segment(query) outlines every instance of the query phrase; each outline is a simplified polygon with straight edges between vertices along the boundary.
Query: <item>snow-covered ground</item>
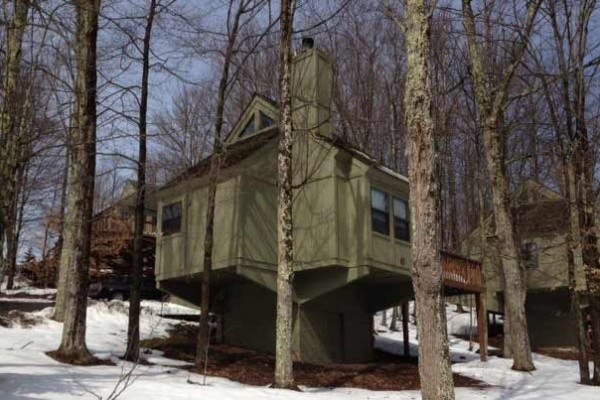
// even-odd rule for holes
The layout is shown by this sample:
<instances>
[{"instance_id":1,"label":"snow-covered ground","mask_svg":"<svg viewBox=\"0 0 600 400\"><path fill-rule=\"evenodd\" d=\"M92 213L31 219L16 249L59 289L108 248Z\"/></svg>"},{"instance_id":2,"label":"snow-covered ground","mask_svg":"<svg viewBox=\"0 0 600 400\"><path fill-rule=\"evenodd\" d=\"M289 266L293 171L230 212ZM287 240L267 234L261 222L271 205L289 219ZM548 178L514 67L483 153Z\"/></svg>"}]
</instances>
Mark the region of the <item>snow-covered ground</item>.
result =
<instances>
[{"instance_id":1,"label":"snow-covered ground","mask_svg":"<svg viewBox=\"0 0 600 400\"><path fill-rule=\"evenodd\" d=\"M6 290L7 278L5 277L4 281L0 285L0 293L3 295L7 295L11 296L18 295L41 296L51 296L56 294L56 289L50 289L52 288L45 289L41 288L37 288L29 286L29 282L24 278L18 277L15 280L15 285L14 289Z\"/></svg>"},{"instance_id":2,"label":"snow-covered ground","mask_svg":"<svg viewBox=\"0 0 600 400\"><path fill-rule=\"evenodd\" d=\"M117 357L125 351L127 322L126 309L122 303L93 302L88 310L87 344L96 356L115 361L117 366L77 367L61 364L48 357L45 352L58 348L62 325L49 319L52 310L48 309L32 314L43 318L43 323L30 327L0 328L0 400L51 399L55 400L84 399L107 399L125 372L129 371L131 364L123 364ZM176 400L183 399L228 400L248 399L257 400L347 400L420 399L419 392L412 391L394 392L381 392L353 389L305 388L303 393L248 386L220 378L207 378L207 386L200 386L203 377L175 368L186 363L165 358L155 351L149 360L157 365L137 367L134 372L135 382L118 397L123 400ZM532 373L519 373L510 370L510 361L493 357L486 363L480 363L478 354L468 351L468 342L452 338L450 342L454 371L487 382L491 387L484 389L457 388L457 398L465 400L485 399L552 400L600 400L600 388L585 387L577 384L577 366L575 362L559 360L539 355L534 356L538 369ZM143 338L163 336L177 322L161 318L158 314L193 313L194 311L178 305L144 301L141 331ZM402 334L381 329L376 341L376 346L387 351L402 351ZM411 325L410 339L412 352L417 352L415 330ZM463 319L466 314L458 315L449 310L449 324L461 325L451 317Z\"/></svg>"}]
</instances>

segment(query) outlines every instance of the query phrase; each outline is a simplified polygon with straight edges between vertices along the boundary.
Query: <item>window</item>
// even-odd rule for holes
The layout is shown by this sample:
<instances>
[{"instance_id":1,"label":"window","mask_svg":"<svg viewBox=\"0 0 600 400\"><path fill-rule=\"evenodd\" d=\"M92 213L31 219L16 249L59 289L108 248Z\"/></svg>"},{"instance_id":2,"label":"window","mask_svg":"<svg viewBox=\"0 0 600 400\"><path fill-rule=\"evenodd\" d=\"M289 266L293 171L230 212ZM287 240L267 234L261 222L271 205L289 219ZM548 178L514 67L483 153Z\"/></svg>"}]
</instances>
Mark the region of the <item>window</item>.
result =
<instances>
[{"instance_id":1,"label":"window","mask_svg":"<svg viewBox=\"0 0 600 400\"><path fill-rule=\"evenodd\" d=\"M409 214L408 203L406 200L394 197L393 200L394 228L394 234L395 238L406 241L410 241L410 231Z\"/></svg>"},{"instance_id":2,"label":"window","mask_svg":"<svg viewBox=\"0 0 600 400\"><path fill-rule=\"evenodd\" d=\"M169 235L180 232L181 230L182 206L182 202L176 202L163 206L162 211L162 222L161 226L163 235Z\"/></svg>"},{"instance_id":3,"label":"window","mask_svg":"<svg viewBox=\"0 0 600 400\"><path fill-rule=\"evenodd\" d=\"M261 111L259 111L260 123L260 129L264 129L269 127L273 125L274 124L274 120Z\"/></svg>"},{"instance_id":4,"label":"window","mask_svg":"<svg viewBox=\"0 0 600 400\"><path fill-rule=\"evenodd\" d=\"M539 252L538 245L533 242L527 242L522 244L521 249L521 254L524 265L526 269L535 269L539 267Z\"/></svg>"},{"instance_id":5,"label":"window","mask_svg":"<svg viewBox=\"0 0 600 400\"><path fill-rule=\"evenodd\" d=\"M372 222L372 230L385 235L389 235L389 215L388 196L386 192L371 188L371 200Z\"/></svg>"},{"instance_id":6,"label":"window","mask_svg":"<svg viewBox=\"0 0 600 400\"><path fill-rule=\"evenodd\" d=\"M240 137L245 137L251 135L256 129L255 130L255 125L254 116L252 116L252 117L240 134L239 138Z\"/></svg>"}]
</instances>

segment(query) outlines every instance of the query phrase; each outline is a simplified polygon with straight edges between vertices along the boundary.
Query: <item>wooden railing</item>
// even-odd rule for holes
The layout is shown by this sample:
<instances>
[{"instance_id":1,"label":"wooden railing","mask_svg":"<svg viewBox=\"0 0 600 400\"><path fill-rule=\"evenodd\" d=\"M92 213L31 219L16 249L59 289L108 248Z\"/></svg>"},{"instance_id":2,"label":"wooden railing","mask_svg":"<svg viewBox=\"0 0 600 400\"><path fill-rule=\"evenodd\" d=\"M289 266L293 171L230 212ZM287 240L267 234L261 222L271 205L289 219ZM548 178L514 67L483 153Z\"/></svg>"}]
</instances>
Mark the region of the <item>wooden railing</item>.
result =
<instances>
[{"instance_id":1,"label":"wooden railing","mask_svg":"<svg viewBox=\"0 0 600 400\"><path fill-rule=\"evenodd\" d=\"M442 259L443 277L444 285L450 288L458 289L464 291L477 293L482 292L484 284L482 268L480 263L448 252L442 251Z\"/></svg>"}]
</instances>

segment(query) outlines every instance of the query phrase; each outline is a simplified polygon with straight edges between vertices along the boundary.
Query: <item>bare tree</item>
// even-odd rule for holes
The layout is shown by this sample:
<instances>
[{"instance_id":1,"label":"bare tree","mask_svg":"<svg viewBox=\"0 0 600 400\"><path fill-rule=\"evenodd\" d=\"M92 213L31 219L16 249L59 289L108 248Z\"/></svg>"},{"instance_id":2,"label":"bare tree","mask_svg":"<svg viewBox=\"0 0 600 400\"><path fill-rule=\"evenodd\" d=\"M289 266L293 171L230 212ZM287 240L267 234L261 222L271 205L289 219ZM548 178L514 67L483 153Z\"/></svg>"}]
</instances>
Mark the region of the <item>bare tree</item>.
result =
<instances>
[{"instance_id":1,"label":"bare tree","mask_svg":"<svg viewBox=\"0 0 600 400\"><path fill-rule=\"evenodd\" d=\"M80 364L91 363L93 359L85 344L87 301L94 188L96 147L96 96L97 86L96 49L100 0L79 0L74 3L77 17L76 46L77 71L75 97L75 125L70 132L69 188L64 228L65 240L62 251L70 252L69 265L68 294L62 338L60 346L53 356L62 361ZM73 248L66 248L68 243Z\"/></svg>"},{"instance_id":2,"label":"bare tree","mask_svg":"<svg viewBox=\"0 0 600 400\"><path fill-rule=\"evenodd\" d=\"M277 284L276 339L275 387L291 389L295 387L293 372L292 342L293 306L293 252L292 183L292 114L291 106L292 100L291 87L292 41L295 0L281 0L280 17L280 82L279 86L280 92L279 127L280 132L278 158L278 251Z\"/></svg>"},{"instance_id":3,"label":"bare tree","mask_svg":"<svg viewBox=\"0 0 600 400\"><path fill-rule=\"evenodd\" d=\"M490 177L492 189L492 201L494 210L495 232L502 264L504 285L506 318L508 324L513 364L513 370L530 371L535 369L532 359L525 310L526 284L523 267L515 237L515 230L510 205L510 194L507 176L504 131L504 114L509 96L509 87L528 44L535 17L541 4L541 0L530 2L524 28L515 34L514 47L511 53L513 59L496 80L490 83L490 76L497 76L486 71L483 51L477 38L476 23L471 0L463 0L462 3L465 29L467 37L469 58L476 99L483 126L483 134L488 173Z\"/></svg>"},{"instance_id":4,"label":"bare tree","mask_svg":"<svg viewBox=\"0 0 600 400\"><path fill-rule=\"evenodd\" d=\"M580 225L578 208L581 203L577 201L582 192L578 188L578 178L576 174L575 164L579 161L580 153L575 152L575 143L578 139L576 132L575 108L580 100L581 91L578 95L573 87L573 82L578 82L575 86L580 88L587 85L580 80L585 76L579 73L584 69L585 58L579 50L586 52L588 28L596 1L579 2L580 12L574 12L577 5L571 2L560 2L556 0L546 2L545 12L549 18L556 53L552 57L553 63L545 66L538 48L533 54L540 80L551 124L554 131L563 181L563 192L567 205L570 228L567 232L565 239L567 250L567 260L569 285L578 341L580 381L584 384L590 384L590 374L585 323L581 307L583 292L578 281L575 251L581 246L584 253L587 249L582 243L582 232ZM558 79L553 79L555 75L554 68L557 68ZM579 125L587 123L584 115ZM585 90L582 94L587 97Z\"/></svg>"},{"instance_id":5,"label":"bare tree","mask_svg":"<svg viewBox=\"0 0 600 400\"><path fill-rule=\"evenodd\" d=\"M13 257L16 261L16 218L17 214L16 205L18 197L17 188L17 178L22 150L22 142L20 125L20 115L25 109L22 96L23 92L21 85L21 66L23 38L25 31L30 4L29 0L13 0L13 15L8 25L7 36L7 51L4 84L5 95L1 112L0 141L0 181L2 188L0 195L0 284L3 280L5 268L2 251L5 235L8 243L8 271L9 279L7 289L12 288L14 272L14 266Z\"/></svg>"},{"instance_id":6,"label":"bare tree","mask_svg":"<svg viewBox=\"0 0 600 400\"><path fill-rule=\"evenodd\" d=\"M227 94L230 86L230 71L235 54L237 37L242 23L242 17L246 14L254 12L262 6L263 1L247 0L240 0L235 8L235 1L231 0L228 7L227 18L227 38L217 96L213 143L213 151L210 164L206 214L206 225L204 241L202 284L201 314L196 353L196 364L199 368L206 362L210 333L209 323L210 319L211 299L210 295L214 231L215 201L217 192L217 182L220 169L223 149L221 139L224 122L224 114Z\"/></svg>"},{"instance_id":7,"label":"bare tree","mask_svg":"<svg viewBox=\"0 0 600 400\"><path fill-rule=\"evenodd\" d=\"M426 0L408 0L407 4L406 21L406 35L408 58L408 69L405 93L406 126L408 134L407 139L407 155L409 163L409 179L411 183L410 197L411 219L419 222L413 225L412 253L413 271L413 284L419 321L418 327L419 343L419 372L423 399L430 400L454 399L454 388L448 348L441 259L441 240L439 218L439 204L438 175L436 171L436 153L432 112L431 61L431 20L434 9Z\"/></svg>"},{"instance_id":8,"label":"bare tree","mask_svg":"<svg viewBox=\"0 0 600 400\"><path fill-rule=\"evenodd\" d=\"M214 105L208 103L213 97L213 93L208 84L203 83L193 86L183 86L177 89L176 93L170 97L168 105L154 113L152 118L154 130L154 135L150 138L154 143L153 151L149 156L149 166L155 169L159 182L166 181L196 164L210 153L212 144L212 137L214 130L214 121L211 117Z\"/></svg>"},{"instance_id":9,"label":"bare tree","mask_svg":"<svg viewBox=\"0 0 600 400\"><path fill-rule=\"evenodd\" d=\"M143 270L143 239L145 222L146 190L147 130L147 118L149 87L150 57L152 30L157 8L157 0L150 0L142 44L142 76L139 115L138 155L135 210L132 264L132 282L129 299L128 339L127 350L125 358L132 361L137 361L139 357L139 348L140 334L139 329L141 290Z\"/></svg>"}]
</instances>

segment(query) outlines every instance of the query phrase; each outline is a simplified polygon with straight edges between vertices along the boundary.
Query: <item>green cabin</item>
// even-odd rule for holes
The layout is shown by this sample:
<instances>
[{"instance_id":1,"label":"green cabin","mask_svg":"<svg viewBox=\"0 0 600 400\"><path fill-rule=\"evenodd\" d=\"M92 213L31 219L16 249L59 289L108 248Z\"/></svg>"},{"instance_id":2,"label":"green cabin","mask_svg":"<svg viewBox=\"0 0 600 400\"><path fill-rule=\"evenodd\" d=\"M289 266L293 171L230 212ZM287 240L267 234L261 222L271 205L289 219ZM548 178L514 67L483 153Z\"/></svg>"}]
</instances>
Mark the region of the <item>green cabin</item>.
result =
<instances>
[{"instance_id":1,"label":"green cabin","mask_svg":"<svg viewBox=\"0 0 600 400\"><path fill-rule=\"evenodd\" d=\"M334 134L330 109L333 73L332 63L324 53L308 45L293 58L292 97L293 142L294 296L294 336L295 358L300 361L317 363L338 362L364 362L372 357L373 313L406 302L413 297L410 249L411 225L408 206L409 186L407 178L383 166L366 154L350 146ZM219 339L225 343L267 352L275 352L275 332L277 247L277 199L278 107L272 100L255 95L226 139L217 188L214 231L212 311L219 319ZM159 289L194 305L200 305L208 173L211 161L210 156L157 191L158 215L156 273ZM477 298L479 318L486 318L485 303L481 301L482 279L481 265L477 262L443 252L444 282L447 293L475 293ZM486 343L483 338L481 357L485 359Z\"/></svg>"},{"instance_id":2,"label":"green cabin","mask_svg":"<svg viewBox=\"0 0 600 400\"><path fill-rule=\"evenodd\" d=\"M370 359L372 354L372 315L377 311L405 301L412 296L408 203L409 189L407 178L382 166L369 156L349 146L334 134L330 116L333 68L326 54L314 48L303 48L293 59L293 92L294 246L295 269L294 286L294 342L296 359L309 362L362 362ZM219 175L216 200L213 263L213 310L220 320L220 339L225 343L274 353L275 333L277 247L277 188L278 108L275 102L256 94L226 139L222 169ZM210 162L209 157L157 192L158 216L156 275L160 289L195 305L200 305L208 173Z\"/></svg>"}]
</instances>

